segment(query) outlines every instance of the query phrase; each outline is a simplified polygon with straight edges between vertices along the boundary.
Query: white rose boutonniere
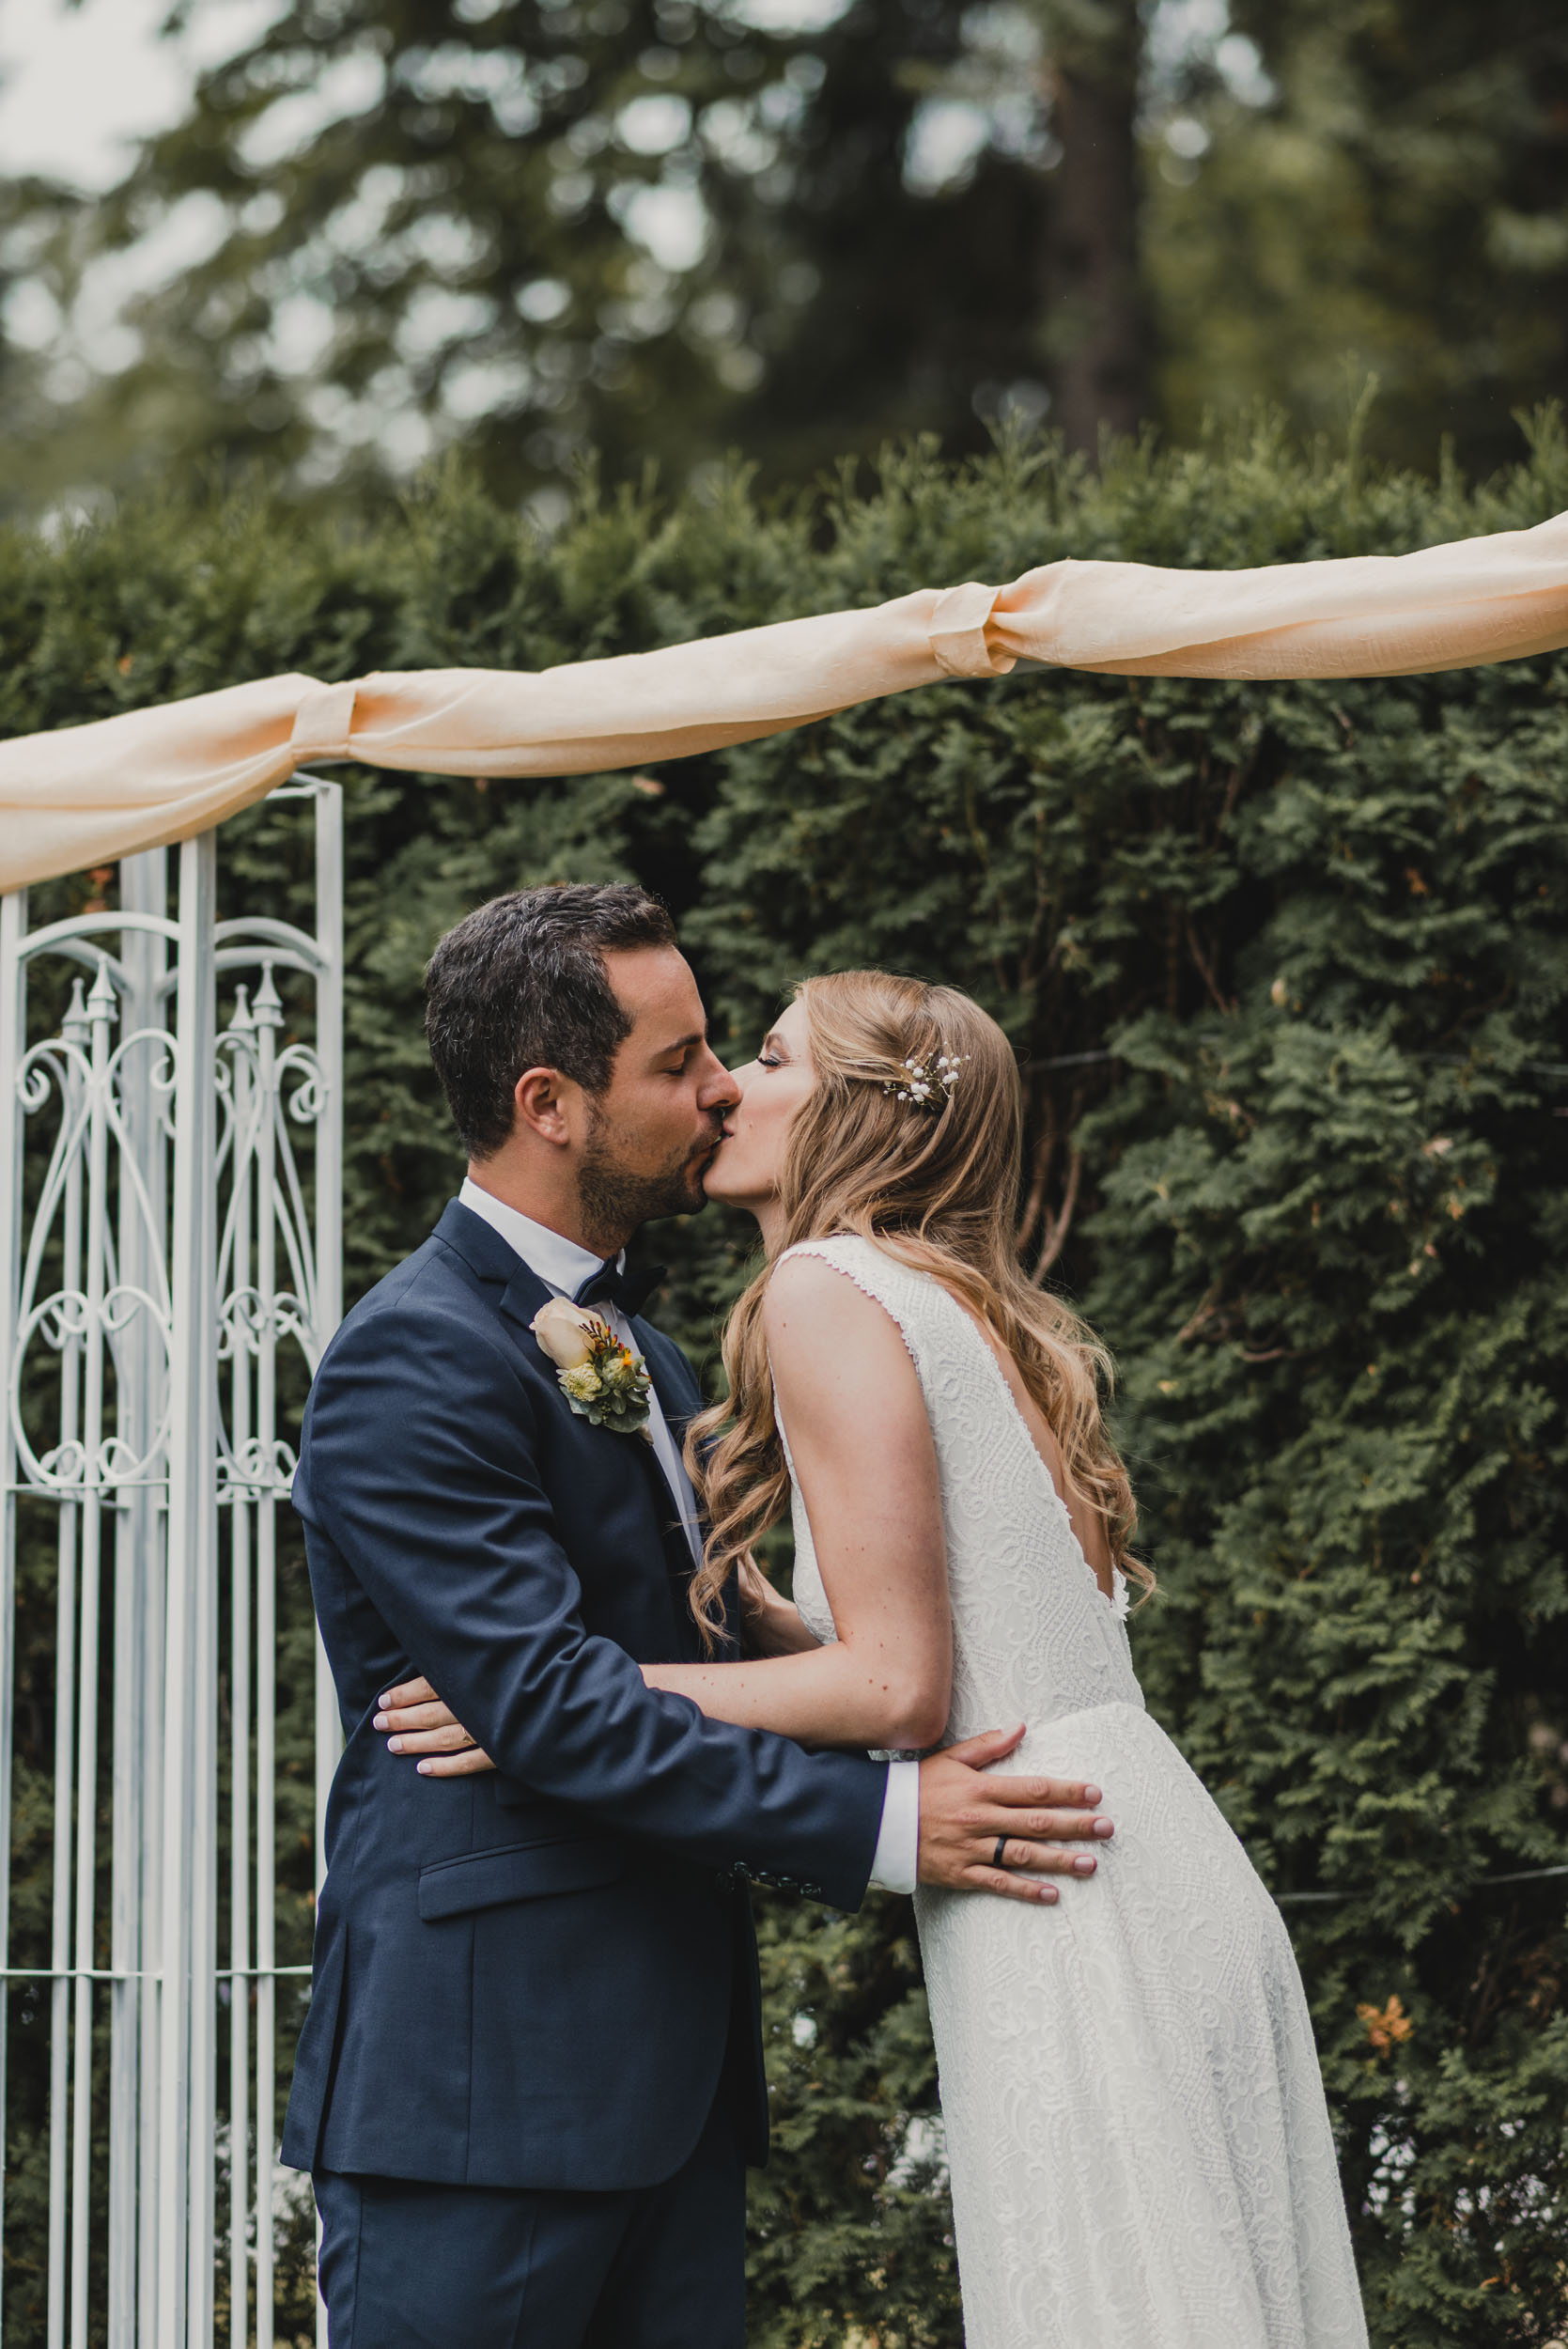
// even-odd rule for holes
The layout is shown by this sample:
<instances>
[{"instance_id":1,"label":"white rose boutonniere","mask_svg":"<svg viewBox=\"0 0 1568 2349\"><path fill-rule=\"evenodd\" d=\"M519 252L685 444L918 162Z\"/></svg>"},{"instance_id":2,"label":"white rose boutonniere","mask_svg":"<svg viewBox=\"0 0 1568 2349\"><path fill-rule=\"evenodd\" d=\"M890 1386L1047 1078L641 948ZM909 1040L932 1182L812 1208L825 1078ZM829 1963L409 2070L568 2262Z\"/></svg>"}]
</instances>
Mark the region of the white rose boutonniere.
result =
<instances>
[{"instance_id":1,"label":"white rose boutonniere","mask_svg":"<svg viewBox=\"0 0 1568 2349\"><path fill-rule=\"evenodd\" d=\"M574 1413L614 1432L648 1436L648 1404L652 1382L644 1359L623 1344L600 1316L563 1299L551 1299L529 1325L542 1351L556 1366L558 1383Z\"/></svg>"}]
</instances>

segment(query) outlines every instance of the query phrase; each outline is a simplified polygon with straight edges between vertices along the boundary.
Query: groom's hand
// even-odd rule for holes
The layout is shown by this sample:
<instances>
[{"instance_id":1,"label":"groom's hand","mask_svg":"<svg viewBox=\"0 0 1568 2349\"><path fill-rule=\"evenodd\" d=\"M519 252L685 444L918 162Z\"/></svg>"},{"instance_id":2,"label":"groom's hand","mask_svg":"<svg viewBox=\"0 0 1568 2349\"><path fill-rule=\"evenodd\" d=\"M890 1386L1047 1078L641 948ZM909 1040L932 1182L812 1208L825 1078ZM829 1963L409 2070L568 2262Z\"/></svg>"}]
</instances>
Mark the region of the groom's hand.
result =
<instances>
[{"instance_id":1,"label":"groom's hand","mask_svg":"<svg viewBox=\"0 0 1568 2349\"><path fill-rule=\"evenodd\" d=\"M1113 1834L1112 1823L1098 1813L1100 1789L1079 1781L991 1775L989 1767L1016 1750L1025 1733L1022 1725L1010 1733L988 1733L936 1753L920 1764L918 1875L920 1882L1048 1904L1059 1899L1052 1875L1092 1875L1098 1862L1083 1843L1103 1842ZM415 1757L420 1773L442 1778L489 1771L495 1767L427 1681L419 1677L384 1694L373 1725L388 1735L390 1751Z\"/></svg>"},{"instance_id":2,"label":"groom's hand","mask_svg":"<svg viewBox=\"0 0 1568 2349\"><path fill-rule=\"evenodd\" d=\"M1025 1734L1022 1725L1011 1733L987 1733L934 1754L920 1764L918 1876L921 1883L1049 1904L1060 1897L1055 1884L1040 1879L1053 1875L1092 1875L1098 1862L1083 1843L1103 1842L1113 1834L1112 1823L1096 1812L1101 1790L1081 1781L990 1775L987 1767L1015 1750Z\"/></svg>"}]
</instances>

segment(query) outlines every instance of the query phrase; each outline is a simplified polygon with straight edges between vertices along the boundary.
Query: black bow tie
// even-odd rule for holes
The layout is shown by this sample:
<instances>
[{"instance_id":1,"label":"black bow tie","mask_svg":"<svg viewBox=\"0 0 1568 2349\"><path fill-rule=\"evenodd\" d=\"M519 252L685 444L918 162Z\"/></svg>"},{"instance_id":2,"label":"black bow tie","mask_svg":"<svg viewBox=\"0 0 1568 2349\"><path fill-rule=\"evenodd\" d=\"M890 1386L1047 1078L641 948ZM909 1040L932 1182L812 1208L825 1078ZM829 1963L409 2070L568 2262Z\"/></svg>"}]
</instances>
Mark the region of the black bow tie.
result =
<instances>
[{"instance_id":1,"label":"black bow tie","mask_svg":"<svg viewBox=\"0 0 1568 2349\"><path fill-rule=\"evenodd\" d=\"M606 1303L619 1310L629 1320L641 1311L642 1306L666 1277L666 1267L655 1266L641 1270L622 1272L613 1258L608 1259L582 1283L572 1301L584 1307Z\"/></svg>"}]
</instances>

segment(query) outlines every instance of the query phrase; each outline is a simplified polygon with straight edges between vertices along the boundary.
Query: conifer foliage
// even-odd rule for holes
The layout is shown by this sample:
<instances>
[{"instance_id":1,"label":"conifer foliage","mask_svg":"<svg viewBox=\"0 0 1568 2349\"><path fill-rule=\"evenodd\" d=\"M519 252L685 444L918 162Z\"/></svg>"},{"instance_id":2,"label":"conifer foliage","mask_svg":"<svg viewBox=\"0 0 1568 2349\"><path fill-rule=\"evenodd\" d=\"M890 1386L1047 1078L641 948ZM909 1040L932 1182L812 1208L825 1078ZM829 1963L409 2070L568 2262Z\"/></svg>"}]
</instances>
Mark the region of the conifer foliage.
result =
<instances>
[{"instance_id":1,"label":"conifer foliage","mask_svg":"<svg viewBox=\"0 0 1568 2349\"><path fill-rule=\"evenodd\" d=\"M1271 685L1020 674L994 684L944 683L786 737L646 773L514 786L349 777L349 1281L360 1290L426 1232L459 1173L418 1034L419 970L440 930L486 895L520 883L634 874L671 902L707 992L722 1049L743 1057L798 973L879 962L970 987L1006 1026L1029 1075L1030 1146L1019 1244L1086 1311L1119 1358L1121 1423L1162 1590L1133 1627L1148 1694L1285 1903L1318 2030L1375 2341L1385 2349L1545 2344L1563 2335L1568 1928L1568 658L1419 679ZM1483 489L1363 474L1354 456L1301 461L1268 431L1195 455L1121 450L1095 479L1044 449L946 468L920 448L891 456L867 492L757 510L739 479L671 508L590 493L556 537L541 541L454 476L359 537L297 513L138 511L60 541L0 540L0 724L20 731L288 668L332 678L396 665L546 665L1081 554L1226 566L1404 548L1535 521L1568 505L1568 446L1547 418L1526 463ZM962 2337L929 2043L908 1906L879 1896L848 1920L770 1899L761 1912L777 2152L753 2193L753 2338L765 2349L955 2349ZM712 1214L656 1235L675 1270L660 1315L712 1364L714 1322L739 1282L749 1236ZM225 887L252 905L287 907L304 869L287 802L229 828ZM33 2260L43 2075L13 2012L11 2274ZM24 1577L23 1767L41 1789L51 1745L47 1560ZM45 1881L44 1811L17 1808L23 1884Z\"/></svg>"}]
</instances>

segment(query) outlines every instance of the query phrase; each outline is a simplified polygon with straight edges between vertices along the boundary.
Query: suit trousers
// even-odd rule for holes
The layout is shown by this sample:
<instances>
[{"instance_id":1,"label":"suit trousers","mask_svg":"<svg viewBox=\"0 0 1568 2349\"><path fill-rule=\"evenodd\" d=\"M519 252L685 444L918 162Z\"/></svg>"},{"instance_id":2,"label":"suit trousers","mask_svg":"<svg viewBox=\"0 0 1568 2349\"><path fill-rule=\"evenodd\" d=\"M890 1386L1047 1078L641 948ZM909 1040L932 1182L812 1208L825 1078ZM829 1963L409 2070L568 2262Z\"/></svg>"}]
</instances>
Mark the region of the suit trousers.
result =
<instances>
[{"instance_id":1,"label":"suit trousers","mask_svg":"<svg viewBox=\"0 0 1568 2349\"><path fill-rule=\"evenodd\" d=\"M327 2309L330 2349L743 2349L745 2172L730 2088L723 2079L694 2152L671 2179L646 2189L603 2192L452 2186L318 2170L313 2180L322 2230L318 2279Z\"/></svg>"}]
</instances>

